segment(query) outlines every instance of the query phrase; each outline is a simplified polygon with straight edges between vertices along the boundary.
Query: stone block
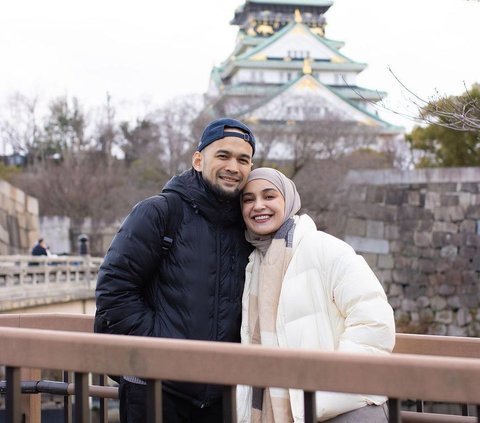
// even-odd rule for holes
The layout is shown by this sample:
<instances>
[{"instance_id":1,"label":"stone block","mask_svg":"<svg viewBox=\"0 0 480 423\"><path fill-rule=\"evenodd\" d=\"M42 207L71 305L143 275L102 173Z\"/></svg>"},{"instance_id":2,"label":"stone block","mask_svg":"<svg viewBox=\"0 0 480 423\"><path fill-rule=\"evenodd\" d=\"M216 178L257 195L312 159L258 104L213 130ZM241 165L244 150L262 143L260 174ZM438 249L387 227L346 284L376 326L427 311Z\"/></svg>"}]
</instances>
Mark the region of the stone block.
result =
<instances>
[{"instance_id":1,"label":"stone block","mask_svg":"<svg viewBox=\"0 0 480 423\"><path fill-rule=\"evenodd\" d=\"M459 231L463 233L465 232L474 234L477 230L477 221L475 220L468 220L468 219L461 222L460 221Z\"/></svg>"},{"instance_id":2,"label":"stone block","mask_svg":"<svg viewBox=\"0 0 480 423\"><path fill-rule=\"evenodd\" d=\"M399 297L390 297L389 295L388 300L388 301L391 306L395 311L395 315L397 314L397 310L399 310L401 306L401 298ZM397 320L397 317L396 318Z\"/></svg>"},{"instance_id":3,"label":"stone block","mask_svg":"<svg viewBox=\"0 0 480 423\"><path fill-rule=\"evenodd\" d=\"M345 234L356 236L365 236L366 234L366 220L364 219L360 219L349 217L347 221L345 229Z\"/></svg>"},{"instance_id":4,"label":"stone block","mask_svg":"<svg viewBox=\"0 0 480 423\"><path fill-rule=\"evenodd\" d=\"M447 332L447 336L456 336L465 337L466 335L466 330L461 327L459 327L455 325L449 325L448 328Z\"/></svg>"},{"instance_id":5,"label":"stone block","mask_svg":"<svg viewBox=\"0 0 480 423\"><path fill-rule=\"evenodd\" d=\"M441 206L441 197L439 193L437 192L432 192L430 191L426 193L425 198L425 209L432 210L436 208Z\"/></svg>"},{"instance_id":6,"label":"stone block","mask_svg":"<svg viewBox=\"0 0 480 423\"><path fill-rule=\"evenodd\" d=\"M445 245L440 251L440 256L447 259L452 260L457 256L458 252L458 248L453 245Z\"/></svg>"},{"instance_id":7,"label":"stone block","mask_svg":"<svg viewBox=\"0 0 480 423\"><path fill-rule=\"evenodd\" d=\"M418 220L416 225L415 229L421 232L426 232L424 231L430 232L432 231L433 225L433 219L421 219L423 220Z\"/></svg>"},{"instance_id":8,"label":"stone block","mask_svg":"<svg viewBox=\"0 0 480 423\"><path fill-rule=\"evenodd\" d=\"M479 192L479 188L477 183L470 182L466 182L461 184L460 190L467 193L472 193L474 194Z\"/></svg>"},{"instance_id":9,"label":"stone block","mask_svg":"<svg viewBox=\"0 0 480 423\"><path fill-rule=\"evenodd\" d=\"M412 191L408 192L408 204L412 206L417 206L417 207L421 205L421 197L420 192L416 191Z\"/></svg>"},{"instance_id":10,"label":"stone block","mask_svg":"<svg viewBox=\"0 0 480 423\"><path fill-rule=\"evenodd\" d=\"M367 194L366 201L371 204L373 203L378 204L383 204L385 200L385 189L384 187L372 186L368 186L367 189Z\"/></svg>"},{"instance_id":11,"label":"stone block","mask_svg":"<svg viewBox=\"0 0 480 423\"><path fill-rule=\"evenodd\" d=\"M453 206L458 206L459 204L459 199L458 195L448 194L442 194L440 200L441 206L444 206L448 207Z\"/></svg>"},{"instance_id":12,"label":"stone block","mask_svg":"<svg viewBox=\"0 0 480 423\"><path fill-rule=\"evenodd\" d=\"M385 200L385 204L388 205L392 205L399 206L403 204L408 202L408 197L407 199L406 191L402 190L388 190L386 191Z\"/></svg>"},{"instance_id":13,"label":"stone block","mask_svg":"<svg viewBox=\"0 0 480 423\"><path fill-rule=\"evenodd\" d=\"M386 224L384 230L384 238L387 240L395 240L399 238L399 229L397 225L392 225Z\"/></svg>"},{"instance_id":14,"label":"stone block","mask_svg":"<svg viewBox=\"0 0 480 423\"><path fill-rule=\"evenodd\" d=\"M465 218L470 219L480 220L480 204L474 204L476 205L471 205L468 207L467 208L465 214Z\"/></svg>"},{"instance_id":15,"label":"stone block","mask_svg":"<svg viewBox=\"0 0 480 423\"><path fill-rule=\"evenodd\" d=\"M5 244L8 245L9 243L9 234L6 229L6 226L4 226L0 225L0 242Z\"/></svg>"},{"instance_id":16,"label":"stone block","mask_svg":"<svg viewBox=\"0 0 480 423\"><path fill-rule=\"evenodd\" d=\"M451 268L444 272L445 279L445 283L449 284L450 285L461 286L463 283L462 268L458 269L451 269Z\"/></svg>"},{"instance_id":17,"label":"stone block","mask_svg":"<svg viewBox=\"0 0 480 423\"><path fill-rule=\"evenodd\" d=\"M465 237L465 245L469 246L478 247L480 246L480 236L474 233L467 233Z\"/></svg>"},{"instance_id":18,"label":"stone block","mask_svg":"<svg viewBox=\"0 0 480 423\"><path fill-rule=\"evenodd\" d=\"M421 232L415 231L414 234L414 242L416 246L421 247L428 247L431 245L432 241L432 233L430 232Z\"/></svg>"},{"instance_id":19,"label":"stone block","mask_svg":"<svg viewBox=\"0 0 480 423\"><path fill-rule=\"evenodd\" d=\"M389 269L389 270L394 268L394 260L393 255L390 254L386 255L380 255L378 256L377 267L380 269Z\"/></svg>"},{"instance_id":20,"label":"stone block","mask_svg":"<svg viewBox=\"0 0 480 423\"><path fill-rule=\"evenodd\" d=\"M419 259L418 262L418 268L420 272L427 274L432 274L436 272L436 267L434 263L432 260L426 259Z\"/></svg>"},{"instance_id":21,"label":"stone block","mask_svg":"<svg viewBox=\"0 0 480 423\"><path fill-rule=\"evenodd\" d=\"M446 336L448 331L448 326L444 324L441 324L437 322L434 324L430 325L429 330L429 334L433 335Z\"/></svg>"},{"instance_id":22,"label":"stone block","mask_svg":"<svg viewBox=\"0 0 480 423\"><path fill-rule=\"evenodd\" d=\"M479 277L478 273L474 270L464 270L466 271L462 271L462 276L463 284L465 285L478 286L479 282Z\"/></svg>"},{"instance_id":23,"label":"stone block","mask_svg":"<svg viewBox=\"0 0 480 423\"><path fill-rule=\"evenodd\" d=\"M377 258L378 258L377 254L365 253L360 254L362 255L367 263L371 268L375 268L377 264Z\"/></svg>"},{"instance_id":24,"label":"stone block","mask_svg":"<svg viewBox=\"0 0 480 423\"><path fill-rule=\"evenodd\" d=\"M419 257L422 258L434 259L437 256L436 251L435 249L431 248L422 248L419 252Z\"/></svg>"},{"instance_id":25,"label":"stone block","mask_svg":"<svg viewBox=\"0 0 480 423\"><path fill-rule=\"evenodd\" d=\"M459 194L458 192L458 197L459 201L458 205L466 209L466 208L474 203L474 195L473 197L471 193L460 192Z\"/></svg>"},{"instance_id":26,"label":"stone block","mask_svg":"<svg viewBox=\"0 0 480 423\"><path fill-rule=\"evenodd\" d=\"M417 305L415 301L410 299L404 299L403 298L401 307L403 311L410 312L416 311L417 309Z\"/></svg>"},{"instance_id":27,"label":"stone block","mask_svg":"<svg viewBox=\"0 0 480 423\"><path fill-rule=\"evenodd\" d=\"M379 220L383 221L386 223L392 223L396 222L397 218L397 212L396 207L385 207L373 204L356 204L354 209L355 213L355 217L359 218Z\"/></svg>"},{"instance_id":28,"label":"stone block","mask_svg":"<svg viewBox=\"0 0 480 423\"><path fill-rule=\"evenodd\" d=\"M444 182L442 183L430 184L429 187L431 191L442 193L452 192L456 192L457 190L457 183L455 182ZM448 172L448 168L442 168L444 169L439 168L438 171L443 171L447 170ZM450 177L452 178L449 180L454 180L458 178L458 176L454 177Z\"/></svg>"},{"instance_id":29,"label":"stone block","mask_svg":"<svg viewBox=\"0 0 480 423\"><path fill-rule=\"evenodd\" d=\"M10 198L11 186L9 183L3 180L0 180L0 194L6 197Z\"/></svg>"},{"instance_id":30,"label":"stone block","mask_svg":"<svg viewBox=\"0 0 480 423\"><path fill-rule=\"evenodd\" d=\"M450 222L459 222L463 221L465 217L465 213L463 208L459 206L453 207L439 207L434 210L434 219L439 221Z\"/></svg>"},{"instance_id":31,"label":"stone block","mask_svg":"<svg viewBox=\"0 0 480 423\"><path fill-rule=\"evenodd\" d=\"M428 296L419 296L416 301L417 302L417 306L420 310L421 309L428 307L430 304L430 300Z\"/></svg>"},{"instance_id":32,"label":"stone block","mask_svg":"<svg viewBox=\"0 0 480 423\"><path fill-rule=\"evenodd\" d=\"M435 313L434 317L434 321L438 323L445 324L451 324L453 321L453 312L450 310L443 310Z\"/></svg>"},{"instance_id":33,"label":"stone block","mask_svg":"<svg viewBox=\"0 0 480 423\"><path fill-rule=\"evenodd\" d=\"M348 197L349 202L354 202L354 203L358 202L362 203L366 201L367 197L367 190L366 186L355 186L349 190Z\"/></svg>"},{"instance_id":34,"label":"stone block","mask_svg":"<svg viewBox=\"0 0 480 423\"><path fill-rule=\"evenodd\" d=\"M402 285L397 283L392 283L390 286L388 293L388 296L395 297L403 297L404 293L404 289Z\"/></svg>"},{"instance_id":35,"label":"stone block","mask_svg":"<svg viewBox=\"0 0 480 423\"><path fill-rule=\"evenodd\" d=\"M452 296L447 299L447 303L448 307L455 310L460 308L461 306L461 302L459 297L455 295L453 296Z\"/></svg>"},{"instance_id":36,"label":"stone block","mask_svg":"<svg viewBox=\"0 0 480 423\"><path fill-rule=\"evenodd\" d=\"M435 221L432 228L433 232L440 232L457 233L458 231L458 225L454 223L450 222Z\"/></svg>"},{"instance_id":37,"label":"stone block","mask_svg":"<svg viewBox=\"0 0 480 423\"><path fill-rule=\"evenodd\" d=\"M389 254L389 245L388 241L381 239L377 239L362 237L350 236L346 236L345 241L354 248L356 252L363 253L385 254Z\"/></svg>"},{"instance_id":38,"label":"stone block","mask_svg":"<svg viewBox=\"0 0 480 423\"><path fill-rule=\"evenodd\" d=\"M383 221L373 220L367 220L366 223L366 237L371 238L383 239L384 237L384 223Z\"/></svg>"},{"instance_id":39,"label":"stone block","mask_svg":"<svg viewBox=\"0 0 480 423\"><path fill-rule=\"evenodd\" d=\"M405 297L414 300L414 299L427 294L427 287L424 285L419 285L415 283L405 287Z\"/></svg>"},{"instance_id":40,"label":"stone block","mask_svg":"<svg viewBox=\"0 0 480 423\"><path fill-rule=\"evenodd\" d=\"M441 296L437 295L435 295L435 296L431 298L430 302L432 310L436 312L439 311L443 310L446 308L447 304L447 302L445 298Z\"/></svg>"},{"instance_id":41,"label":"stone block","mask_svg":"<svg viewBox=\"0 0 480 423\"><path fill-rule=\"evenodd\" d=\"M469 309L464 308L460 308L457 312L456 317L456 321L459 326L465 326L471 322L472 322L473 318L471 313Z\"/></svg>"},{"instance_id":42,"label":"stone block","mask_svg":"<svg viewBox=\"0 0 480 423\"><path fill-rule=\"evenodd\" d=\"M455 286L448 284L445 283L440 285L437 292L441 295L447 297L453 295L456 291Z\"/></svg>"},{"instance_id":43,"label":"stone block","mask_svg":"<svg viewBox=\"0 0 480 423\"><path fill-rule=\"evenodd\" d=\"M12 195L12 199L16 202L21 204L23 211L26 201L26 196L25 192L19 189L12 187L12 192L11 190Z\"/></svg>"},{"instance_id":44,"label":"stone block","mask_svg":"<svg viewBox=\"0 0 480 423\"><path fill-rule=\"evenodd\" d=\"M33 215L38 216L39 214L39 206L38 199L35 198L31 196L27 196L26 201L26 209L28 213Z\"/></svg>"},{"instance_id":45,"label":"stone block","mask_svg":"<svg viewBox=\"0 0 480 423\"><path fill-rule=\"evenodd\" d=\"M429 322L433 321L434 314L432 310L429 308L424 308L419 310L419 316L421 321L425 322Z\"/></svg>"},{"instance_id":46,"label":"stone block","mask_svg":"<svg viewBox=\"0 0 480 423\"><path fill-rule=\"evenodd\" d=\"M377 263L377 268L375 271L375 273L380 281L381 281L383 286L385 287L388 285L389 287L392 281L392 270L388 270L380 269ZM379 258L381 257L383 256L379 256ZM389 290L385 291L388 292L388 291Z\"/></svg>"},{"instance_id":47,"label":"stone block","mask_svg":"<svg viewBox=\"0 0 480 423\"><path fill-rule=\"evenodd\" d=\"M469 259L473 259L477 254L478 256L478 252L477 248L473 247L460 247L459 251L459 255L464 258Z\"/></svg>"}]
</instances>

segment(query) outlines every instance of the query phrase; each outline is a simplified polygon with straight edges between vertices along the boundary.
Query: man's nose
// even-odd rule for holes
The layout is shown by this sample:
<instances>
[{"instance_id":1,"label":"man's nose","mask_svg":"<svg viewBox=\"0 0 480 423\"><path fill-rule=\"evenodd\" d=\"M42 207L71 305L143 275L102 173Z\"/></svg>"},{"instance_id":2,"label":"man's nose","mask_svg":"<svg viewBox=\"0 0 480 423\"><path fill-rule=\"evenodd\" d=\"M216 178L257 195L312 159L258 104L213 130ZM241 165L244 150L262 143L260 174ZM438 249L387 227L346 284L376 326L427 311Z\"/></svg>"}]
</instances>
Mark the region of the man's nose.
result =
<instances>
[{"instance_id":1,"label":"man's nose","mask_svg":"<svg viewBox=\"0 0 480 423\"><path fill-rule=\"evenodd\" d=\"M234 159L232 159L228 161L226 168L226 170L232 173L238 173L239 169L237 161Z\"/></svg>"}]
</instances>

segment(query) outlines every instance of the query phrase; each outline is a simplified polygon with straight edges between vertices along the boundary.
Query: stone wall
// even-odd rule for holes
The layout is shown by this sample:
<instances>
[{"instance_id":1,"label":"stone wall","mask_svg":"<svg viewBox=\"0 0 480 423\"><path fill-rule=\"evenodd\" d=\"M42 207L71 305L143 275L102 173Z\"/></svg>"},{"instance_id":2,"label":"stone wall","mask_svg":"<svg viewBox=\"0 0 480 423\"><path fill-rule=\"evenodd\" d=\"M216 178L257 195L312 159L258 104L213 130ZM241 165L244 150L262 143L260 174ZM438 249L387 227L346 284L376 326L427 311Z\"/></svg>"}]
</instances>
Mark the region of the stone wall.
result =
<instances>
[{"instance_id":1,"label":"stone wall","mask_svg":"<svg viewBox=\"0 0 480 423\"><path fill-rule=\"evenodd\" d=\"M68 217L50 216L52 217L40 217L40 227L41 233L49 246L52 253L78 255L80 251L79 237L85 235L88 237L88 251L90 255L98 257L103 257L120 226L121 222L109 223L99 222L95 222L90 218L75 220Z\"/></svg>"},{"instance_id":2,"label":"stone wall","mask_svg":"<svg viewBox=\"0 0 480 423\"><path fill-rule=\"evenodd\" d=\"M15 254L28 254L39 237L39 216L38 199L27 195L22 191L3 180L0 180L0 255Z\"/></svg>"},{"instance_id":3,"label":"stone wall","mask_svg":"<svg viewBox=\"0 0 480 423\"><path fill-rule=\"evenodd\" d=\"M411 171L387 170L350 172L339 191L331 209L332 217L328 230L346 241L365 257L383 284L394 310L399 332L468 336L480 336L480 297L479 293L480 253L480 168L449 168L445 169L427 169Z\"/></svg>"}]
</instances>

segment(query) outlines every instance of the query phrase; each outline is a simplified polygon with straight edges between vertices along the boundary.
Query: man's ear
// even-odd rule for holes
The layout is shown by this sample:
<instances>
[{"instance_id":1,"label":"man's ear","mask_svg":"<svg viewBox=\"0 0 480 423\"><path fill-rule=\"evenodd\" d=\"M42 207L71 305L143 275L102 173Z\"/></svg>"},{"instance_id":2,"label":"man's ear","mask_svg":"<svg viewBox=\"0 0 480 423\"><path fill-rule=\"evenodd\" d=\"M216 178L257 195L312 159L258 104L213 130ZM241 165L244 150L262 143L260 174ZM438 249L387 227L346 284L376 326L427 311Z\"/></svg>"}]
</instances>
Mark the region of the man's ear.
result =
<instances>
[{"instance_id":1,"label":"man's ear","mask_svg":"<svg viewBox=\"0 0 480 423\"><path fill-rule=\"evenodd\" d=\"M196 171L201 172L202 170L203 157L200 151L195 151L192 157L192 166Z\"/></svg>"}]
</instances>

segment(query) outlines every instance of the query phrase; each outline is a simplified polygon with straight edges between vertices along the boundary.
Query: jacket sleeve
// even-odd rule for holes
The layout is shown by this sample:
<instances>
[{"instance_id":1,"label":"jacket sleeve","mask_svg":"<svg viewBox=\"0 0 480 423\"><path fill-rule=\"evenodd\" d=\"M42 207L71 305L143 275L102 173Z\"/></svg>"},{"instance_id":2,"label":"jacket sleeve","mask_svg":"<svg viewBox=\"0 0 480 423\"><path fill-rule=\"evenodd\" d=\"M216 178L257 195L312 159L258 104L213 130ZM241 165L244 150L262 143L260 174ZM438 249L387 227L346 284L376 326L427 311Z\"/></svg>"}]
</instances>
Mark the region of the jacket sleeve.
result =
<instances>
[{"instance_id":1,"label":"jacket sleeve","mask_svg":"<svg viewBox=\"0 0 480 423\"><path fill-rule=\"evenodd\" d=\"M155 280L161 258L160 252L165 223L165 217L167 206L163 197L158 196L149 198L137 204L122 224L111 245L99 270L96 289L96 300L97 310L95 320L95 332L145 336L158 336L159 331L158 324L155 318L154 302L152 285Z\"/></svg>"},{"instance_id":2,"label":"jacket sleeve","mask_svg":"<svg viewBox=\"0 0 480 423\"><path fill-rule=\"evenodd\" d=\"M337 258L333 263L329 278L332 284L332 291L333 299L341 314L345 317L344 330L340 338L338 349L340 351L378 353L387 353L392 351L395 343L395 325L393 311L388 301L383 288L379 281L362 256L356 254L349 246L348 251Z\"/></svg>"}]
</instances>

